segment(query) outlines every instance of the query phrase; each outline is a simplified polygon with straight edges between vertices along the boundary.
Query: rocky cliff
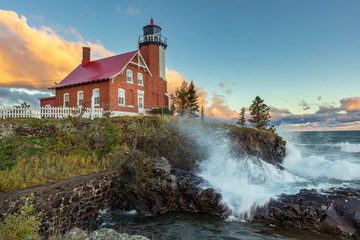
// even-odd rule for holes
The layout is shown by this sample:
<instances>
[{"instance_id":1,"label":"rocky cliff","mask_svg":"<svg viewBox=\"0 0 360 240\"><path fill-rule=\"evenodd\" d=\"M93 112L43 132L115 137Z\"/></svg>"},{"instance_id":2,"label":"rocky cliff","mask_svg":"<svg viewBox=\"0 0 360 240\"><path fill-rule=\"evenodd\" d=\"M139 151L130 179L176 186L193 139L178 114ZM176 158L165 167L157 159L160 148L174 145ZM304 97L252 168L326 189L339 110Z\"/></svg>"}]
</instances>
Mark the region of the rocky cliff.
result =
<instances>
[{"instance_id":1,"label":"rocky cliff","mask_svg":"<svg viewBox=\"0 0 360 240\"><path fill-rule=\"evenodd\" d=\"M249 128L245 128L231 127L229 132L229 136L232 142L232 148L235 154L239 157L246 155L253 156L257 157L267 162L280 167L279 163L280 164L285 156L286 152L286 142L282 138L275 134L265 131L261 131Z\"/></svg>"}]
</instances>

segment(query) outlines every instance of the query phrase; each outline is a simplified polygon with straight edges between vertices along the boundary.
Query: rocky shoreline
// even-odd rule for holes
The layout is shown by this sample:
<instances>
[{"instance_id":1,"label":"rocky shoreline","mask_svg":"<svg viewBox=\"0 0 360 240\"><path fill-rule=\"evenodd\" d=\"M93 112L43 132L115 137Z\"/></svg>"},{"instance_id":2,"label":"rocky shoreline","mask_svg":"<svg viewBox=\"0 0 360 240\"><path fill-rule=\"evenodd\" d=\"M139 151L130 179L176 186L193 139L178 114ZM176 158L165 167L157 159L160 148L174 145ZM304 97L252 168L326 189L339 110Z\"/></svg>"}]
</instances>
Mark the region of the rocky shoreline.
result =
<instances>
[{"instance_id":1,"label":"rocky shoreline","mask_svg":"<svg viewBox=\"0 0 360 240\"><path fill-rule=\"evenodd\" d=\"M78 228L74 228L67 232L65 234L62 238L62 239L67 240L102 240L106 239L117 240L149 240L149 239L143 236L139 235L129 235L125 233L119 233L112 229L104 228L97 230L93 231L92 233L88 234L84 231Z\"/></svg>"},{"instance_id":2,"label":"rocky shoreline","mask_svg":"<svg viewBox=\"0 0 360 240\"><path fill-rule=\"evenodd\" d=\"M226 217L229 212L221 203L221 195L211 188L203 189L198 187L202 179L189 172L177 169L172 169L168 161L164 158L156 159L151 159L147 158L143 159L138 158L137 162L127 162L122 165L121 170L123 173L120 182L122 183L119 187L119 198L114 208L128 211L135 210L140 214L156 216L169 212L182 212L205 213ZM327 233L344 238L352 239L359 237L360 217L360 191L352 189L345 189L339 188L321 192L313 190L301 190L298 194L290 195L283 194L276 200L271 200L266 207L254 210L254 216L251 220L288 228L294 228ZM146 173L147 178L142 178L138 176Z\"/></svg>"}]
</instances>

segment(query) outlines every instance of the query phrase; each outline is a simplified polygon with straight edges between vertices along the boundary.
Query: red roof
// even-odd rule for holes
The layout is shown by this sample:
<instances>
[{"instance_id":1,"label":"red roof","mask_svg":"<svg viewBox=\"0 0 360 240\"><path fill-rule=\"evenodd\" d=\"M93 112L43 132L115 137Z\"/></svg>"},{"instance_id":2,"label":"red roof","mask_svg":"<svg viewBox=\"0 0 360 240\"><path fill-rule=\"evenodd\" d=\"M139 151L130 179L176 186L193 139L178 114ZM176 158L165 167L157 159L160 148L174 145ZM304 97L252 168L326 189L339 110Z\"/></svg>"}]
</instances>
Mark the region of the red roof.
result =
<instances>
[{"instance_id":1,"label":"red roof","mask_svg":"<svg viewBox=\"0 0 360 240\"><path fill-rule=\"evenodd\" d=\"M117 55L110 57L92 61L83 66L81 64L75 69L57 85L50 88L58 88L73 85L81 84L94 81L99 80L107 79L121 72L131 59L135 56L138 51L136 50L134 51Z\"/></svg>"}]
</instances>

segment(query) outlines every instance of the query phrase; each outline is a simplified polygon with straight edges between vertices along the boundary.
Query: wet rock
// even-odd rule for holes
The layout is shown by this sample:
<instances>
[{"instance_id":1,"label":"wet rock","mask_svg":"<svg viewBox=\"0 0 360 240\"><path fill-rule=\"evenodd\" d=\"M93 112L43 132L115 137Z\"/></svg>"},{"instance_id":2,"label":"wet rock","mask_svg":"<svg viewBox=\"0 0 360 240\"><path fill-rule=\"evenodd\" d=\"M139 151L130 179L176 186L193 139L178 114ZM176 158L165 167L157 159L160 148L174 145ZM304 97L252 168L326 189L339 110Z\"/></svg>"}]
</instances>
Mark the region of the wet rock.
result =
<instances>
[{"instance_id":1,"label":"wet rock","mask_svg":"<svg viewBox=\"0 0 360 240\"><path fill-rule=\"evenodd\" d=\"M334 235L340 235L343 237L349 237L354 238L359 237L360 194L359 190L339 188L340 189L331 189L325 192L320 192L313 190L301 190L298 194L290 195L283 194L276 200L271 201L266 208L260 209L256 212L254 219L268 223L290 227L330 233Z\"/></svg>"},{"instance_id":2,"label":"wet rock","mask_svg":"<svg viewBox=\"0 0 360 240\"><path fill-rule=\"evenodd\" d=\"M152 168L153 173L160 176L168 175L170 172L171 167L168 161L163 157L160 157L162 158L156 160Z\"/></svg>"},{"instance_id":3,"label":"wet rock","mask_svg":"<svg viewBox=\"0 0 360 240\"><path fill-rule=\"evenodd\" d=\"M233 154L237 157L242 157L246 156L257 157L280 168L284 168L279 164L281 164L286 153L286 142L280 137L269 132L254 130L256 129L242 128L234 128L229 131L229 136L232 142L232 149Z\"/></svg>"},{"instance_id":4,"label":"wet rock","mask_svg":"<svg viewBox=\"0 0 360 240\"><path fill-rule=\"evenodd\" d=\"M216 193L214 189L202 189L197 187L201 181L200 178L188 172L177 169L171 169L171 166L165 158L153 159L149 159L145 158L141 159L137 158L133 163L123 163L121 171L125 172L121 176L119 190L119 199L115 206L118 209L129 211L134 210L142 214L158 215L173 211L183 211L207 213L220 215L225 211L220 204L220 194Z\"/></svg>"}]
</instances>

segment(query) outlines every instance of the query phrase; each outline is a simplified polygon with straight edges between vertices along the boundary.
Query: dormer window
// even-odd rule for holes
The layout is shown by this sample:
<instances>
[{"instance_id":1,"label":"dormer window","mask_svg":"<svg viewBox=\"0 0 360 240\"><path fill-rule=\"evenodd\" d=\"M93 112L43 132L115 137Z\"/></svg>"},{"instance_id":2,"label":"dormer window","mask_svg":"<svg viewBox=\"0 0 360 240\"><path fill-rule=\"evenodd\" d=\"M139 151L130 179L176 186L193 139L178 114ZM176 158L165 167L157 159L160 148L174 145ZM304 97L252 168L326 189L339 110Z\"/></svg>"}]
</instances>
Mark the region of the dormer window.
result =
<instances>
[{"instance_id":1,"label":"dormer window","mask_svg":"<svg viewBox=\"0 0 360 240\"><path fill-rule=\"evenodd\" d=\"M128 83L133 83L133 75L132 71L128 69L126 72L127 80Z\"/></svg>"}]
</instances>

